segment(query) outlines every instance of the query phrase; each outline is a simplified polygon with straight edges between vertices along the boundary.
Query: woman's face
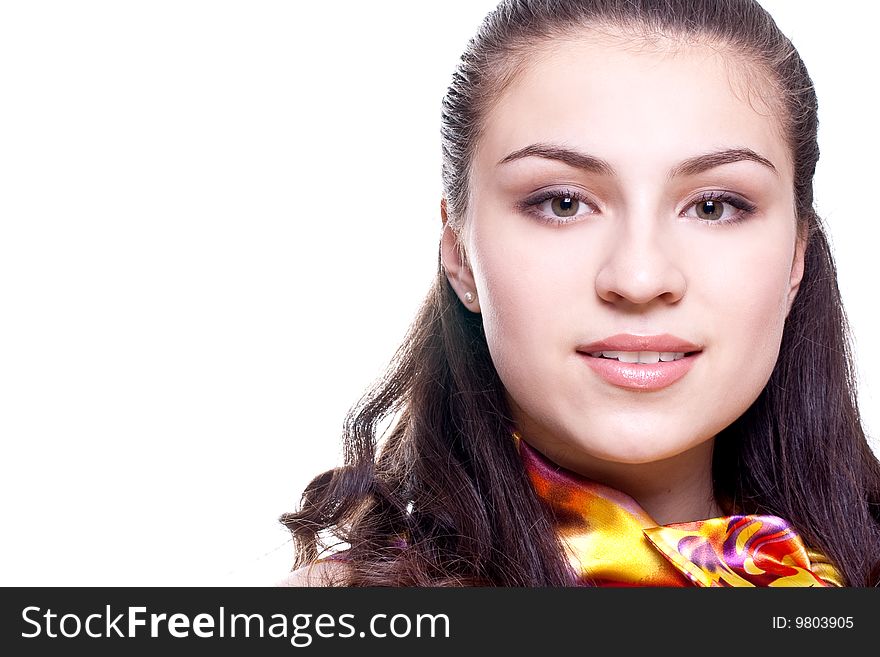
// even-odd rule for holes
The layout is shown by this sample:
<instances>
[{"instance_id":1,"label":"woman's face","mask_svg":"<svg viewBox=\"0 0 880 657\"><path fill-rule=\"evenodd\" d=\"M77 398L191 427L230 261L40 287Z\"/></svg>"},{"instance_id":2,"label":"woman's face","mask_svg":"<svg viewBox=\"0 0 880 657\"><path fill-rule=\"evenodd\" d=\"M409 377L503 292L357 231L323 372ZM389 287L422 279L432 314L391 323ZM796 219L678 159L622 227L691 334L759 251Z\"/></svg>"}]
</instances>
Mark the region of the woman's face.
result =
<instances>
[{"instance_id":1,"label":"woman's face","mask_svg":"<svg viewBox=\"0 0 880 657\"><path fill-rule=\"evenodd\" d=\"M802 250L796 232L791 161L774 116L740 83L749 72L730 79L731 64L708 46L662 51L585 39L576 43L558 42L516 79L490 112L472 165L470 210L462 239L471 268L455 268L450 231L444 232L444 262L457 292L476 291L477 301L465 305L482 315L489 348L519 427L531 443L565 466L590 473L603 463L634 464L669 459L702 445L744 412L766 384L777 359L784 323L802 274ZM595 354L622 350L622 360L640 359L653 362L625 363Z\"/></svg>"}]
</instances>

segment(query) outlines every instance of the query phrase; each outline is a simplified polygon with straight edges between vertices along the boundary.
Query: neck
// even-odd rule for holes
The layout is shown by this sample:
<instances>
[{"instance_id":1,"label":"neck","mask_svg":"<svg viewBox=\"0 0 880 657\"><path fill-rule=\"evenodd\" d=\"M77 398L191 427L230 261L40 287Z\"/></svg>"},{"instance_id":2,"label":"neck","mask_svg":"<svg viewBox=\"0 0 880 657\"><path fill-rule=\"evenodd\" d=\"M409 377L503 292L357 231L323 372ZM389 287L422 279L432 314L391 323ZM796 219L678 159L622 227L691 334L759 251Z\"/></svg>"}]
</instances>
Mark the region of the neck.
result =
<instances>
[{"instance_id":1,"label":"neck","mask_svg":"<svg viewBox=\"0 0 880 657\"><path fill-rule=\"evenodd\" d=\"M714 439L710 439L676 456L647 463L621 463L602 460L580 452L574 454L568 445L553 449L556 445L546 446L529 443L552 461L565 468L590 479L616 489L634 498L645 511L660 525L701 520L724 515L714 497L711 468ZM528 433L523 437L528 441Z\"/></svg>"}]
</instances>

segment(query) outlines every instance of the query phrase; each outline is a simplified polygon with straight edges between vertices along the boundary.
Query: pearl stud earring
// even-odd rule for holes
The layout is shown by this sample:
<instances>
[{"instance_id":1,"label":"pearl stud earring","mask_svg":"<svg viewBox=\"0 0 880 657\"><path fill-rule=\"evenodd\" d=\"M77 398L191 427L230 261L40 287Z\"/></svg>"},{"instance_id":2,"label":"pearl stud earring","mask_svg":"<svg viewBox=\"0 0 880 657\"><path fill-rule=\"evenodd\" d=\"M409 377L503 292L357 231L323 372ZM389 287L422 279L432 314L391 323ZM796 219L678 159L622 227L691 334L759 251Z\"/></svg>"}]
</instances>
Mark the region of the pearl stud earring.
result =
<instances>
[{"instance_id":1,"label":"pearl stud earring","mask_svg":"<svg viewBox=\"0 0 880 657\"><path fill-rule=\"evenodd\" d=\"M468 291L469 292L466 292L464 296L465 302L469 304L473 302L475 300L475 296L472 292Z\"/></svg>"}]
</instances>

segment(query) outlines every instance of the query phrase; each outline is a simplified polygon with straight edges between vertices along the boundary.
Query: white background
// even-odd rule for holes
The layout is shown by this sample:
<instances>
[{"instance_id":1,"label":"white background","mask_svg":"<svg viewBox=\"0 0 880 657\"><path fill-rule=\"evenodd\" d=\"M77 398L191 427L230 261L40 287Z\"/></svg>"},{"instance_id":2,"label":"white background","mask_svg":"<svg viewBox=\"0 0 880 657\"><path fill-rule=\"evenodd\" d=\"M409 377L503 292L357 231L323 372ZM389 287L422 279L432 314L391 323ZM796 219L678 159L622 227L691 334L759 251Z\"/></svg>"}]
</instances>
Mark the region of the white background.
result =
<instances>
[{"instance_id":1,"label":"white background","mask_svg":"<svg viewBox=\"0 0 880 657\"><path fill-rule=\"evenodd\" d=\"M287 532L275 519L294 506L310 476L339 462L342 416L391 357L434 277L440 226L439 104L461 52L494 0L346 2L115 1L45 2L0 2L0 502L2 509L0 583L8 585L188 585L271 584L287 571L292 554ZM876 444L880 423L880 322L875 307L880 235L877 199L876 45L877 3L764 1L799 49L816 83L821 105L821 158L815 184L818 208L830 227L845 303L853 325L864 420Z\"/></svg>"}]
</instances>

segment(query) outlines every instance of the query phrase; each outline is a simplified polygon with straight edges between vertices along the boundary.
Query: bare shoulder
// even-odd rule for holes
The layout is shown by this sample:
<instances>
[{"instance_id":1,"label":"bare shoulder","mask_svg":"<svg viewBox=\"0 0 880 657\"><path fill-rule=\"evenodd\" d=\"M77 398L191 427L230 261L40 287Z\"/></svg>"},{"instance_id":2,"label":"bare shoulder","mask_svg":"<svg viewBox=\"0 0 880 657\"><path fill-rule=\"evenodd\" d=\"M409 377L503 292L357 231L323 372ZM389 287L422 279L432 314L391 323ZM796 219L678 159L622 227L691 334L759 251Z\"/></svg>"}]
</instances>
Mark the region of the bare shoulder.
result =
<instances>
[{"instance_id":1,"label":"bare shoulder","mask_svg":"<svg viewBox=\"0 0 880 657\"><path fill-rule=\"evenodd\" d=\"M302 567L291 572L276 585L283 587L321 587L338 586L346 573L346 567L344 563L338 560L323 560Z\"/></svg>"}]
</instances>

